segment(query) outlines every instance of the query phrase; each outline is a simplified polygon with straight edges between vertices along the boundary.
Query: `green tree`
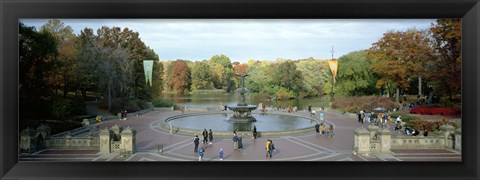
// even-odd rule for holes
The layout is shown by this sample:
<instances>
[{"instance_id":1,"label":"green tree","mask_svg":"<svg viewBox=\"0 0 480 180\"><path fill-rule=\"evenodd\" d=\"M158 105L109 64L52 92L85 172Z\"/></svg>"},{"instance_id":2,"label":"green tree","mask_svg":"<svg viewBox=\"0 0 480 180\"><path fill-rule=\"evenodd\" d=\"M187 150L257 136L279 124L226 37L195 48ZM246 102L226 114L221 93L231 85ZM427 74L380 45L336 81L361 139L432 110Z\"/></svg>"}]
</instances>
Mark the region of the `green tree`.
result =
<instances>
[{"instance_id":1,"label":"green tree","mask_svg":"<svg viewBox=\"0 0 480 180\"><path fill-rule=\"evenodd\" d=\"M366 51L355 51L343 56L339 58L339 69L337 75L336 93L340 95L347 96L352 96L369 95L373 94L377 92L375 86L378 79L374 72L370 69L371 65L371 60L366 57Z\"/></svg>"},{"instance_id":2,"label":"green tree","mask_svg":"<svg viewBox=\"0 0 480 180\"><path fill-rule=\"evenodd\" d=\"M291 92L294 96L298 97L304 90L303 85L304 87L302 72L298 70L297 70L296 66L294 62L290 60L286 61L280 62L274 64L273 68L274 70L272 75L273 84L286 89Z\"/></svg>"},{"instance_id":3,"label":"green tree","mask_svg":"<svg viewBox=\"0 0 480 180\"><path fill-rule=\"evenodd\" d=\"M192 84L191 89L194 90L213 89L213 74L211 70L211 68L208 62L204 61L199 61L201 62L195 62L193 65L191 72L191 78Z\"/></svg>"},{"instance_id":4,"label":"green tree","mask_svg":"<svg viewBox=\"0 0 480 180\"><path fill-rule=\"evenodd\" d=\"M323 95L324 93L323 89L326 84L326 83L330 77L329 72L328 65L323 61L311 59L307 60L303 60L299 61L296 63L297 69L298 70L302 73L304 81L304 86L303 86L307 94L307 96L316 96Z\"/></svg>"},{"instance_id":5,"label":"green tree","mask_svg":"<svg viewBox=\"0 0 480 180\"><path fill-rule=\"evenodd\" d=\"M232 64L230 58L227 56L222 54L220 55L215 55L210 58L208 62L212 64L213 69L215 73L215 78L214 82L215 88L221 89L225 89L226 91L230 91L235 87L233 87L235 83L234 82L233 78L234 72ZM219 67L221 66L222 68Z\"/></svg>"},{"instance_id":6,"label":"green tree","mask_svg":"<svg viewBox=\"0 0 480 180\"><path fill-rule=\"evenodd\" d=\"M22 22L19 26L19 83L20 95L32 99L40 99L42 96L47 97L51 95L53 85L49 79L52 75L54 66L53 65L52 60L58 53L57 46L57 42L53 36L47 31L37 32L35 31L34 27L25 26Z\"/></svg>"}]
</instances>

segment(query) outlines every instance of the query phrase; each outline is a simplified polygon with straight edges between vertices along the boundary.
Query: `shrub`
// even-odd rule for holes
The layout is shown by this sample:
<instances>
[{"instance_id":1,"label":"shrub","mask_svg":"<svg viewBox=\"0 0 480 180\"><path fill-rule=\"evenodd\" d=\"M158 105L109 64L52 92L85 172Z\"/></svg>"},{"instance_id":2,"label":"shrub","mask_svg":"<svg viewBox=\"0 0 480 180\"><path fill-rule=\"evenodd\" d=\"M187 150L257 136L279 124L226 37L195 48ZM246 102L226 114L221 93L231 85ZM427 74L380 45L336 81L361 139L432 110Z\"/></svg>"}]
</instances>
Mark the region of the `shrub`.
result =
<instances>
[{"instance_id":1,"label":"shrub","mask_svg":"<svg viewBox=\"0 0 480 180\"><path fill-rule=\"evenodd\" d=\"M440 108L442 107L421 106L417 106L419 107L415 107L410 110L410 113L414 114L431 115L442 115L459 116L461 113L461 108L454 108L446 107Z\"/></svg>"},{"instance_id":2,"label":"shrub","mask_svg":"<svg viewBox=\"0 0 480 180\"><path fill-rule=\"evenodd\" d=\"M392 109L396 105L393 101L388 98L384 97L368 96L352 96L350 97L337 97L332 104L332 108L337 109L339 109L346 112L358 112L361 110L370 110L377 107L382 107L386 109Z\"/></svg>"},{"instance_id":3,"label":"shrub","mask_svg":"<svg viewBox=\"0 0 480 180\"><path fill-rule=\"evenodd\" d=\"M172 102L170 100L158 99L157 100L153 100L152 104L153 104L154 107L170 107L175 106L173 107L177 106Z\"/></svg>"},{"instance_id":4,"label":"shrub","mask_svg":"<svg viewBox=\"0 0 480 180\"><path fill-rule=\"evenodd\" d=\"M286 100L294 97L294 93L293 93L282 87L282 88L279 89L276 93L277 94L275 94L278 99L282 99Z\"/></svg>"},{"instance_id":5,"label":"shrub","mask_svg":"<svg viewBox=\"0 0 480 180\"><path fill-rule=\"evenodd\" d=\"M388 114L393 118L391 119L395 119L399 116L401 116L401 120L404 122L408 122L414 120L419 120L420 118L418 117L403 113L395 112Z\"/></svg>"},{"instance_id":6,"label":"shrub","mask_svg":"<svg viewBox=\"0 0 480 180\"><path fill-rule=\"evenodd\" d=\"M423 130L424 128L431 132L439 131L441 126L444 125L451 125L455 128L459 128L459 126L451 121L452 120L443 119L440 121L436 121L432 122L424 120L415 119L408 122L406 124L407 127L411 127L417 130Z\"/></svg>"},{"instance_id":7,"label":"shrub","mask_svg":"<svg viewBox=\"0 0 480 180\"><path fill-rule=\"evenodd\" d=\"M57 98L59 99L55 99L52 106L52 113L55 118L63 120L67 118L70 114L71 110L71 101L67 99Z\"/></svg>"}]
</instances>

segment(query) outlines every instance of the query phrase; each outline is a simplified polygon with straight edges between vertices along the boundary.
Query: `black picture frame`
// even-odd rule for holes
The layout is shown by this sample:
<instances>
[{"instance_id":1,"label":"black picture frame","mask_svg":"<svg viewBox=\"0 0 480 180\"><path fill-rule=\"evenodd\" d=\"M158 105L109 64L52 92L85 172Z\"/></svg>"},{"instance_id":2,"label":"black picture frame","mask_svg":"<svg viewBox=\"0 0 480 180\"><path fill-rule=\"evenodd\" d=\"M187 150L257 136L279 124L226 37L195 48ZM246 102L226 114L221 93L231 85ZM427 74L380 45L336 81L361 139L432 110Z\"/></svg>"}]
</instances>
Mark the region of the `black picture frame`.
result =
<instances>
[{"instance_id":1,"label":"black picture frame","mask_svg":"<svg viewBox=\"0 0 480 180\"><path fill-rule=\"evenodd\" d=\"M0 79L0 116L0 179L7 179L124 179L251 179L403 179L479 179L479 111L479 84L480 4L478 0L299 0L163 0L156 1L150 0L137 1L133 0L98 0L41 0L37 1L25 0L0 0L1 31L0 40L1 44ZM277 162L211 162L206 163L190 162L170 162L166 163L152 162L18 162L18 22L19 18L226 18L285 18L289 19L308 18L462 18L462 58L462 109L463 135L462 162L441 163L437 162Z\"/></svg>"}]
</instances>

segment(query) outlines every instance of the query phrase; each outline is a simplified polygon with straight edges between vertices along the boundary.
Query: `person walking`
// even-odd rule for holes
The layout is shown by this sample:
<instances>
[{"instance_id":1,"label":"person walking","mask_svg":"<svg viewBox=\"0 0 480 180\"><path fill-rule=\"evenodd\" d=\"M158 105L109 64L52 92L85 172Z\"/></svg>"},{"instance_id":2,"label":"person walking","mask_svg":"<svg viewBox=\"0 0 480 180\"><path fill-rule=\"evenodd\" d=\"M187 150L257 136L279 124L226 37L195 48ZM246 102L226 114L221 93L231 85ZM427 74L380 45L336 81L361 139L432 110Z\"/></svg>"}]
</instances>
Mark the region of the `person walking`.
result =
<instances>
[{"instance_id":1,"label":"person walking","mask_svg":"<svg viewBox=\"0 0 480 180\"><path fill-rule=\"evenodd\" d=\"M320 126L317 122L315 126L316 133L317 135L320 134L320 129L319 131Z\"/></svg>"},{"instance_id":2,"label":"person walking","mask_svg":"<svg viewBox=\"0 0 480 180\"><path fill-rule=\"evenodd\" d=\"M257 139L257 130L255 125L253 128L253 133L252 131L253 137L253 139Z\"/></svg>"},{"instance_id":3,"label":"person walking","mask_svg":"<svg viewBox=\"0 0 480 180\"><path fill-rule=\"evenodd\" d=\"M361 112L359 112L357 113L358 121L358 122L363 124Z\"/></svg>"},{"instance_id":4,"label":"person walking","mask_svg":"<svg viewBox=\"0 0 480 180\"><path fill-rule=\"evenodd\" d=\"M202 148L198 151L199 161L202 161L203 159L203 158L205 151L204 147L200 147Z\"/></svg>"},{"instance_id":5,"label":"person walking","mask_svg":"<svg viewBox=\"0 0 480 180\"><path fill-rule=\"evenodd\" d=\"M223 160L224 158L224 152L222 147L219 152L219 156L220 160Z\"/></svg>"},{"instance_id":6,"label":"person walking","mask_svg":"<svg viewBox=\"0 0 480 180\"><path fill-rule=\"evenodd\" d=\"M275 152L275 147L272 140L268 140L270 141L269 145L269 149L270 153L269 151L270 155L270 158L272 158L273 154L274 150Z\"/></svg>"},{"instance_id":7,"label":"person walking","mask_svg":"<svg viewBox=\"0 0 480 180\"><path fill-rule=\"evenodd\" d=\"M267 159L269 156L271 159L272 155L271 157L271 150L270 152L271 147L270 144L270 140L269 138L266 142L266 155Z\"/></svg>"},{"instance_id":8,"label":"person walking","mask_svg":"<svg viewBox=\"0 0 480 180\"><path fill-rule=\"evenodd\" d=\"M211 145L213 142L213 133L211 129L210 128L208 134L208 138L210 142Z\"/></svg>"},{"instance_id":9,"label":"person walking","mask_svg":"<svg viewBox=\"0 0 480 180\"><path fill-rule=\"evenodd\" d=\"M198 150L199 143L199 139L198 135L195 135L194 139L194 143L195 147L194 148L194 152L197 152Z\"/></svg>"},{"instance_id":10,"label":"person walking","mask_svg":"<svg viewBox=\"0 0 480 180\"><path fill-rule=\"evenodd\" d=\"M207 137L208 139L208 133L206 129L204 129L203 133L202 131L203 139L203 144L206 144L208 141Z\"/></svg>"}]
</instances>

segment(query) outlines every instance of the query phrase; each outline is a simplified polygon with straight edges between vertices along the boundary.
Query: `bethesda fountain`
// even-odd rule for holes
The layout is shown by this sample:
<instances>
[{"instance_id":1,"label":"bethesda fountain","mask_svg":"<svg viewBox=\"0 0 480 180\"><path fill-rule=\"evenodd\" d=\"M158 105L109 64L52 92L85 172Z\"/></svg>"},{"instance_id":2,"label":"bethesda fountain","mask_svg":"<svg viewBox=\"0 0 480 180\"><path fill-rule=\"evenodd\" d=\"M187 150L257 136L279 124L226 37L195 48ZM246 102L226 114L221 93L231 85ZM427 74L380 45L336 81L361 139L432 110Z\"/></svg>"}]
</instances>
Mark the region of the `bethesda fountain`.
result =
<instances>
[{"instance_id":1,"label":"bethesda fountain","mask_svg":"<svg viewBox=\"0 0 480 180\"><path fill-rule=\"evenodd\" d=\"M237 104L237 105L227 107L234 112L233 116L229 119L230 122L239 123L247 123L256 121L255 117L252 116L251 111L256 109L258 107L255 105L249 105L244 101L246 101L245 94L247 91L244 87L244 85L245 77L249 76L246 74L241 75L235 74L235 78L236 76L240 81L240 88L235 91L240 94L240 98Z\"/></svg>"}]
</instances>

